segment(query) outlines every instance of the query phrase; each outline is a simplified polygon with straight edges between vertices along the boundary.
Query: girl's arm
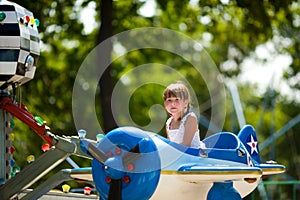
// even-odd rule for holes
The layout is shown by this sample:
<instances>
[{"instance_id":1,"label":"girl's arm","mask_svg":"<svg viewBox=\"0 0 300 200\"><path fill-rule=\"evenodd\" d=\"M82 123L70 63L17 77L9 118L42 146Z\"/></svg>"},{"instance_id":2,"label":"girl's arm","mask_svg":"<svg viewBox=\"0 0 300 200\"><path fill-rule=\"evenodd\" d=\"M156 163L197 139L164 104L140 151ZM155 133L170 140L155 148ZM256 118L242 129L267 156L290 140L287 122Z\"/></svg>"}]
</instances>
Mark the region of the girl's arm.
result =
<instances>
[{"instance_id":1,"label":"girl's arm","mask_svg":"<svg viewBox=\"0 0 300 200\"><path fill-rule=\"evenodd\" d=\"M185 130L182 143L181 144L186 146L190 146L195 134L195 133L198 129L198 122L197 117L193 115L188 115L184 125L184 130Z\"/></svg>"}]
</instances>

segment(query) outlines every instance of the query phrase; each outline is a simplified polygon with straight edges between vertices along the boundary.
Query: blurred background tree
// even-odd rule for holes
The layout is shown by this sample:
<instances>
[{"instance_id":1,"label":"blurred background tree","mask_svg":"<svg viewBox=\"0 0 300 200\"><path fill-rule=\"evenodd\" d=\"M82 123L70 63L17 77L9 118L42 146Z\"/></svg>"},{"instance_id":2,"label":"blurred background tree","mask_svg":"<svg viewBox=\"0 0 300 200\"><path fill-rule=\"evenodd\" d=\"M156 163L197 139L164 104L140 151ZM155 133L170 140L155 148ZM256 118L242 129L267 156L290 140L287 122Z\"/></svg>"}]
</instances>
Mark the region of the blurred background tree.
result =
<instances>
[{"instance_id":1,"label":"blurred background tree","mask_svg":"<svg viewBox=\"0 0 300 200\"><path fill-rule=\"evenodd\" d=\"M15 2L32 11L41 23L39 29L42 49L37 71L34 80L22 86L23 101L31 112L41 116L51 128L53 132L59 135L72 135L76 134L72 113L72 90L77 71L86 56L98 43L111 36L126 30L142 27L162 27L181 32L200 42L211 56L226 81L234 81L238 87L246 122L253 125L257 130L260 143L276 132L299 114L300 44L299 46L300 6L297 1L290 0L286 1L276 0L261 1L257 0L183 0L179 1L155 0L127 0L117 1L69 0L37 1L23 0ZM176 58L171 53L150 49L131 52L113 62L100 81L96 105L99 119L106 133L117 125L111 114L110 96L114 86L126 72L140 65L147 63L166 63L184 74L196 93L199 102L203 102L201 109L201 115L209 117L211 107L205 82L184 60ZM261 152L263 160L275 159L287 167L287 174L298 180L300 175L297 168L300 159L298 155L300 138L296 134L300 129L298 124L288 130L289 131L273 143L276 148L266 148ZM285 88L272 86L271 81L269 88L242 80L247 75L244 66L249 59L263 66L269 61L282 55L288 57L281 83L285 83ZM142 126L147 125L151 119L148 113L152 104L163 104L161 97L163 86L153 84L144 86L135 92L130 102L130 112L135 123ZM33 154L37 156L41 153L40 147L44 142L18 121L16 127L14 131L16 138L15 144L17 151L15 155L17 163L22 167L26 166L26 155ZM237 133L239 128L230 96L228 91L226 106L226 118L223 130L230 131ZM262 46L270 53L268 58L262 57L259 50ZM89 166L89 161L73 157L82 166ZM208 127L200 123L201 132L205 132ZM104 59L111 59L111 51L104 55ZM69 168L69 164L65 163L60 168ZM166 119L166 113L162 113L162 119ZM285 177L277 176L273 178L287 179ZM164 130L160 130L160 134L165 135ZM266 91L272 91L271 95Z\"/></svg>"}]
</instances>

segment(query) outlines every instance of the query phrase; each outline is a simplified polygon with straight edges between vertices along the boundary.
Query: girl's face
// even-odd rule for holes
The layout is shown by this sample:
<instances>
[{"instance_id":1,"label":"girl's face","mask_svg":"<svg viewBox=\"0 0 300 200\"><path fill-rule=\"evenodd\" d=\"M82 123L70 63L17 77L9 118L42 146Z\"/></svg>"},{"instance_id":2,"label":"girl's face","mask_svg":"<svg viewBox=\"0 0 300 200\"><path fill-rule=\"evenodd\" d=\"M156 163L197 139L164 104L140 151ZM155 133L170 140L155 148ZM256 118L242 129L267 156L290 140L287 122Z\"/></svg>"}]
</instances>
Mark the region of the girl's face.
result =
<instances>
[{"instance_id":1,"label":"girl's face","mask_svg":"<svg viewBox=\"0 0 300 200\"><path fill-rule=\"evenodd\" d=\"M182 115L184 111L187 107L188 103L188 100L184 100L180 98L176 97L170 97L165 100L165 107L168 113L172 114L173 116L176 115Z\"/></svg>"}]
</instances>

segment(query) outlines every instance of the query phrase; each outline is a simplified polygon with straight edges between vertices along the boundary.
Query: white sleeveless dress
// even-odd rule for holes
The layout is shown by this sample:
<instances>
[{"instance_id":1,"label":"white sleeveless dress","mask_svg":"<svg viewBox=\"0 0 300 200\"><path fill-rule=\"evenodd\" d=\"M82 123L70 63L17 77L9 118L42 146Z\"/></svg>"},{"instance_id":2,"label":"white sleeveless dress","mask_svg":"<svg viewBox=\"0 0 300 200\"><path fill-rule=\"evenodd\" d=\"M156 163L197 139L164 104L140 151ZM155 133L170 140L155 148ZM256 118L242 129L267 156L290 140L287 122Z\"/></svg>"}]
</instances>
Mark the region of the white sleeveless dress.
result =
<instances>
[{"instance_id":1,"label":"white sleeveless dress","mask_svg":"<svg viewBox=\"0 0 300 200\"><path fill-rule=\"evenodd\" d=\"M168 132L168 134L170 141L174 142L179 143L179 144L183 142L184 130L184 124L188 116L194 116L196 117L195 113L191 112L190 112L183 117L180 123L180 125L178 129L174 129L170 130L170 124L173 118L174 117L170 117L167 121L166 124L166 128ZM194 135L194 137L191 143L190 147L197 148L205 148L205 144L204 143L200 141L199 130L197 130Z\"/></svg>"}]
</instances>

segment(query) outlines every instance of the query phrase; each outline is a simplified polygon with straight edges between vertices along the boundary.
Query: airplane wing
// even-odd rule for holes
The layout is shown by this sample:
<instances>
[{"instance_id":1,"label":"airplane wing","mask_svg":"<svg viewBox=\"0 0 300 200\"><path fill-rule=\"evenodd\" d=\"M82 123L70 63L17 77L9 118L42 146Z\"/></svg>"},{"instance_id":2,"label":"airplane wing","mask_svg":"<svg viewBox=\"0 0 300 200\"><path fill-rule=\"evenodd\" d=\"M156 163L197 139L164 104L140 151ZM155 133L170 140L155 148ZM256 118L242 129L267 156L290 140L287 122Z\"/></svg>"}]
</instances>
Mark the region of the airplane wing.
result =
<instances>
[{"instance_id":1,"label":"airplane wing","mask_svg":"<svg viewBox=\"0 0 300 200\"><path fill-rule=\"evenodd\" d=\"M230 167L226 166L214 167L192 166L184 166L177 170L176 171L172 170L162 170L161 173L163 175L178 175L177 177L184 180L191 182L216 181L222 181L244 179L246 178L251 179L259 178L263 175L269 175L281 173L285 172L285 168L283 165L273 164L261 164L256 167ZM90 181L93 181L92 170L91 166L86 168L75 168L70 171L70 176L75 179Z\"/></svg>"},{"instance_id":2,"label":"airplane wing","mask_svg":"<svg viewBox=\"0 0 300 200\"><path fill-rule=\"evenodd\" d=\"M285 171L280 164L275 168L267 165L263 165L262 169L258 167L230 167L226 166L214 167L192 166L185 166L176 171L172 170L162 170L160 174L167 175L177 175L183 177L182 175L187 175L187 177L192 177L193 175L197 175L197 177L193 178L193 181L216 181L233 180L242 179L246 177L249 178L259 178L262 174L265 175L273 174L272 172L278 173L278 171ZM70 175L72 178L77 179L89 181L93 181L92 170L91 166L86 168L75 168L70 171Z\"/></svg>"},{"instance_id":3,"label":"airplane wing","mask_svg":"<svg viewBox=\"0 0 300 200\"><path fill-rule=\"evenodd\" d=\"M263 175L270 175L277 174L285 172L285 166L274 163L275 164L271 164L265 163L267 164L261 164L255 165L258 167L262 169Z\"/></svg>"},{"instance_id":4,"label":"airplane wing","mask_svg":"<svg viewBox=\"0 0 300 200\"><path fill-rule=\"evenodd\" d=\"M205 181L212 182L224 181L235 180L239 180L247 178L250 179L256 179L260 178L262 174L262 170L260 168L256 167L243 167L217 166L219 167L213 166L186 166L179 168L179 170L175 171L162 170L161 174L179 175L178 176L178 178L182 178L185 179L190 182L201 182Z\"/></svg>"},{"instance_id":5,"label":"airplane wing","mask_svg":"<svg viewBox=\"0 0 300 200\"><path fill-rule=\"evenodd\" d=\"M70 174L68 175L74 179L76 179L88 181L93 181L92 172L92 167L87 167L85 168L75 168L70 170Z\"/></svg>"}]
</instances>

